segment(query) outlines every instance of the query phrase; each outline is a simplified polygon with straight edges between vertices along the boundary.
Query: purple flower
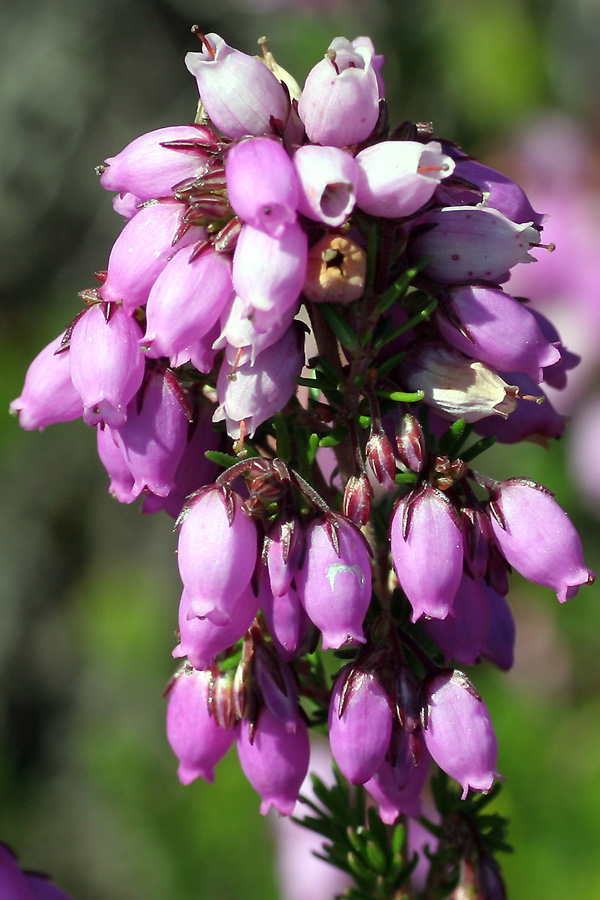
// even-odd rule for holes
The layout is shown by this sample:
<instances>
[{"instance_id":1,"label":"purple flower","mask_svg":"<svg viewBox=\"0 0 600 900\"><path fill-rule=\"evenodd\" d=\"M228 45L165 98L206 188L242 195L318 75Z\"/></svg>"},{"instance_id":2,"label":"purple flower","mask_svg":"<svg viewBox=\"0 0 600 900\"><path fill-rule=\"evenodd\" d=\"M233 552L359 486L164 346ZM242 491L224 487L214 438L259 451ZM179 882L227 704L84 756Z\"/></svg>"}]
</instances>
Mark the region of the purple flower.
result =
<instances>
[{"instance_id":1,"label":"purple flower","mask_svg":"<svg viewBox=\"0 0 600 900\"><path fill-rule=\"evenodd\" d=\"M442 620L450 613L462 577L463 561L463 540L457 513L445 494L436 488L426 486L406 496L398 502L391 521L390 532L392 561L401 586L413 608L412 619L413 623L423 615ZM435 565L431 564L431 548L435 546Z\"/></svg>"},{"instance_id":2,"label":"purple flower","mask_svg":"<svg viewBox=\"0 0 600 900\"><path fill-rule=\"evenodd\" d=\"M338 676L332 692L329 710L329 738L333 756L343 775L353 784L365 784L381 766L387 752L392 730L392 717L390 701L375 672L367 670L352 668Z\"/></svg>"},{"instance_id":3,"label":"purple flower","mask_svg":"<svg viewBox=\"0 0 600 900\"><path fill-rule=\"evenodd\" d=\"M146 333L141 343L148 356L154 358L166 356L176 368L191 359L194 346L209 333L233 295L230 258L209 248L194 258L194 248L189 246L175 254L158 276L149 294L146 310Z\"/></svg>"},{"instance_id":4,"label":"purple flower","mask_svg":"<svg viewBox=\"0 0 600 900\"><path fill-rule=\"evenodd\" d=\"M324 147L312 145L305 145L298 148L293 157L293 164L298 175L300 186L299 211L309 218L326 224L331 227L341 226L353 210L356 200L356 189L359 172L356 160L347 152L335 147Z\"/></svg>"},{"instance_id":5,"label":"purple flower","mask_svg":"<svg viewBox=\"0 0 600 900\"><path fill-rule=\"evenodd\" d=\"M351 522L336 514L325 520L315 519L307 529L305 560L296 577L297 590L301 601L310 619L322 633L323 649L336 649L349 641L365 643L362 624L370 602L372 579L368 548L361 533Z\"/></svg>"},{"instance_id":6,"label":"purple flower","mask_svg":"<svg viewBox=\"0 0 600 900\"><path fill-rule=\"evenodd\" d=\"M173 652L175 658L187 657L193 668L202 669L212 665L217 655L237 643L251 625L258 611L259 601L253 591L252 586L248 585L238 596L231 599L227 610L230 620L220 624L216 624L208 618L200 618L194 614L189 593L184 589L181 598L178 618L179 624L180 642Z\"/></svg>"},{"instance_id":7,"label":"purple flower","mask_svg":"<svg viewBox=\"0 0 600 900\"><path fill-rule=\"evenodd\" d=\"M446 207L423 214L419 221L420 228L414 230L409 245L409 255L411 260L417 261L425 257L433 258L422 271L431 279L448 284L480 280L495 282L507 281L508 270L517 264L537 261L528 251L540 241L539 231L529 224L516 224L497 210L483 207Z\"/></svg>"},{"instance_id":8,"label":"purple flower","mask_svg":"<svg viewBox=\"0 0 600 900\"><path fill-rule=\"evenodd\" d=\"M219 144L215 133L208 128L198 125L183 125L162 128L142 135L132 141L117 156L107 158L104 166L99 167L102 186L107 190L135 195L138 203L170 195L174 186L185 180L197 177L207 170L213 157L206 150Z\"/></svg>"},{"instance_id":9,"label":"purple flower","mask_svg":"<svg viewBox=\"0 0 600 900\"><path fill-rule=\"evenodd\" d=\"M202 239L205 234L204 229L197 226L187 226L184 221L185 205L172 199L142 207L128 222L115 242L110 254L106 280L99 291L103 300L121 302L126 310L130 313L147 302L150 291L158 276L177 251Z\"/></svg>"},{"instance_id":10,"label":"purple flower","mask_svg":"<svg viewBox=\"0 0 600 900\"><path fill-rule=\"evenodd\" d=\"M426 681L426 706L424 710L424 721L423 736L426 746L434 760L448 775L458 781L463 788L462 799L466 797L469 789L480 791L489 791L497 774L497 741L488 711L481 698L463 673L454 670L441 673Z\"/></svg>"},{"instance_id":11,"label":"purple flower","mask_svg":"<svg viewBox=\"0 0 600 900\"><path fill-rule=\"evenodd\" d=\"M298 181L292 161L284 148L278 141L265 138L252 138L234 145L226 155L226 176L229 201L234 211L243 221L275 238L281 237L285 230L285 226L296 222L299 191Z\"/></svg>"},{"instance_id":12,"label":"purple flower","mask_svg":"<svg viewBox=\"0 0 600 900\"><path fill-rule=\"evenodd\" d=\"M181 388L171 371L154 370L150 372L139 397L133 400L127 409L127 420L119 429L113 429L113 436L121 448L122 453L134 479L134 492L140 493L146 489L161 497L166 497L174 487L175 475L187 443L188 423Z\"/></svg>"},{"instance_id":13,"label":"purple flower","mask_svg":"<svg viewBox=\"0 0 600 900\"><path fill-rule=\"evenodd\" d=\"M507 671L512 668L514 661L514 655L516 631L515 622L507 599L487 584L485 588L487 597L489 610L489 619L488 632L481 650L481 655L492 662L502 670Z\"/></svg>"},{"instance_id":14,"label":"purple flower","mask_svg":"<svg viewBox=\"0 0 600 900\"><path fill-rule=\"evenodd\" d=\"M301 604L295 587L291 584L283 593L275 594L272 588L267 570L263 566L259 581L259 592L260 604L269 633L280 656L286 661L292 659L296 654L310 626L308 618Z\"/></svg>"},{"instance_id":15,"label":"purple flower","mask_svg":"<svg viewBox=\"0 0 600 900\"><path fill-rule=\"evenodd\" d=\"M295 731L290 731L283 722L274 715L268 707L263 706L253 733L250 723L246 720L242 721L237 746L241 766L250 783L262 798L260 811L264 816L272 806L285 816L291 814L298 798L298 794L308 768L310 751L307 729L303 720L298 716Z\"/></svg>"},{"instance_id":16,"label":"purple flower","mask_svg":"<svg viewBox=\"0 0 600 900\"><path fill-rule=\"evenodd\" d=\"M93 425L103 422L116 429L125 423L127 416L127 406L137 392L142 382L145 368L144 358L138 345L141 331L137 322L127 314L120 305L100 303L90 306L77 321L71 335L70 351L72 380L83 401L83 417L86 424Z\"/></svg>"},{"instance_id":17,"label":"purple flower","mask_svg":"<svg viewBox=\"0 0 600 900\"><path fill-rule=\"evenodd\" d=\"M442 620L432 618L425 620L424 626L428 634L437 644L444 654L447 664L451 659L460 665L474 665L483 653L490 629L490 612L487 591L483 579L474 580L464 573L453 602L451 612Z\"/></svg>"},{"instance_id":18,"label":"purple flower","mask_svg":"<svg viewBox=\"0 0 600 900\"><path fill-rule=\"evenodd\" d=\"M210 694L215 675L210 671L198 671L194 669L185 668L174 680L168 697L167 720L167 736L172 749L179 760L178 777L182 784L188 784L199 776L211 783L214 779L214 767L228 751L236 736L236 729L226 729L220 726L210 711Z\"/></svg>"},{"instance_id":19,"label":"purple flower","mask_svg":"<svg viewBox=\"0 0 600 900\"><path fill-rule=\"evenodd\" d=\"M213 486L202 490L189 501L180 518L180 528L178 548L178 565L183 584L189 593L192 615L207 616L216 624L223 624L231 619L230 605L248 586L254 570L257 554L257 535L255 523L243 510L243 500L238 494Z\"/></svg>"},{"instance_id":20,"label":"purple flower","mask_svg":"<svg viewBox=\"0 0 600 900\"><path fill-rule=\"evenodd\" d=\"M532 224L537 227L541 225L544 220L545 216L535 212L525 192L520 186L503 174L470 158L460 158L456 160L455 175L475 186L484 196L484 205L498 210L514 222Z\"/></svg>"},{"instance_id":21,"label":"purple flower","mask_svg":"<svg viewBox=\"0 0 600 900\"><path fill-rule=\"evenodd\" d=\"M342 37L337 37L330 44L325 58L315 65L308 74L298 105L298 111L311 143L341 147L361 142L371 135L379 115L379 89L377 76L372 64L373 58L372 48L363 43L351 42Z\"/></svg>"},{"instance_id":22,"label":"purple flower","mask_svg":"<svg viewBox=\"0 0 600 900\"><path fill-rule=\"evenodd\" d=\"M38 873L22 871L14 854L5 844L0 843L0 895L3 900L69 900L68 896L61 890L50 882L46 876Z\"/></svg>"},{"instance_id":23,"label":"purple flower","mask_svg":"<svg viewBox=\"0 0 600 900\"><path fill-rule=\"evenodd\" d=\"M293 393L304 363L303 343L300 330L297 326L292 325L277 343L272 344L257 355L253 364L249 347L241 354L233 353L231 347L223 360L217 382L217 391L220 403L213 418L216 423L225 419L229 436L237 440L243 431L244 435L251 437L259 425L284 407Z\"/></svg>"},{"instance_id":24,"label":"purple flower","mask_svg":"<svg viewBox=\"0 0 600 900\"><path fill-rule=\"evenodd\" d=\"M173 488L165 498L149 493L145 498L142 511L146 513L153 513L163 509L175 519L180 515L187 497L206 485L213 482L220 472L220 468L206 457L206 452L221 449L223 436L213 430L211 422L212 414L212 407L202 407L192 432L188 439L180 462L175 473Z\"/></svg>"},{"instance_id":25,"label":"purple flower","mask_svg":"<svg viewBox=\"0 0 600 900\"><path fill-rule=\"evenodd\" d=\"M430 767L431 757L419 735L410 735L403 731L398 739L398 746L395 752L389 754L390 758L384 759L374 776L366 782L364 786L378 804L380 817L385 824L393 825L401 814L416 818L421 816L421 797Z\"/></svg>"},{"instance_id":26,"label":"purple flower","mask_svg":"<svg viewBox=\"0 0 600 900\"><path fill-rule=\"evenodd\" d=\"M507 561L529 580L556 590L558 600L562 602L576 595L580 586L594 582L595 574L585 566L580 538L568 516L556 502L550 492L532 482L516 478L502 483L492 497L490 504L490 520L497 544Z\"/></svg>"},{"instance_id":27,"label":"purple flower","mask_svg":"<svg viewBox=\"0 0 600 900\"><path fill-rule=\"evenodd\" d=\"M290 106L285 91L277 79L261 60L243 53L231 47L217 34L210 33L205 36L201 52L189 52L185 58L186 67L196 79L202 103L212 122L228 137L234 139L249 135L259 135L272 133L271 121L284 126L288 118Z\"/></svg>"},{"instance_id":28,"label":"purple flower","mask_svg":"<svg viewBox=\"0 0 600 900\"><path fill-rule=\"evenodd\" d=\"M69 351L58 352L63 338L62 333L38 354L28 368L21 395L10 403L10 411L14 414L18 414L20 426L26 430L38 429L42 431L50 424L74 420L83 414L83 402L71 379L71 360Z\"/></svg>"},{"instance_id":29,"label":"purple flower","mask_svg":"<svg viewBox=\"0 0 600 900\"><path fill-rule=\"evenodd\" d=\"M561 354L557 347L547 341L541 331L535 318L523 304L518 302L500 289L486 286L465 285L451 288L446 295L444 304L436 310L436 322L444 338L455 347L467 355L501 371L522 372L538 383L542 381L544 368L560 362Z\"/></svg>"},{"instance_id":30,"label":"purple flower","mask_svg":"<svg viewBox=\"0 0 600 900\"><path fill-rule=\"evenodd\" d=\"M131 470L124 457L121 444L118 437L118 433L113 431L109 426L98 425L97 430L97 447L98 455L110 479L109 493L121 503L130 504L138 497L140 492L134 488L134 479Z\"/></svg>"},{"instance_id":31,"label":"purple flower","mask_svg":"<svg viewBox=\"0 0 600 900\"><path fill-rule=\"evenodd\" d=\"M370 215L394 218L412 215L431 199L440 180L449 176L454 168L454 161L444 153L440 142L432 142L426 145L413 141L383 141L361 151L356 158L359 167L357 193L357 205Z\"/></svg>"}]
</instances>

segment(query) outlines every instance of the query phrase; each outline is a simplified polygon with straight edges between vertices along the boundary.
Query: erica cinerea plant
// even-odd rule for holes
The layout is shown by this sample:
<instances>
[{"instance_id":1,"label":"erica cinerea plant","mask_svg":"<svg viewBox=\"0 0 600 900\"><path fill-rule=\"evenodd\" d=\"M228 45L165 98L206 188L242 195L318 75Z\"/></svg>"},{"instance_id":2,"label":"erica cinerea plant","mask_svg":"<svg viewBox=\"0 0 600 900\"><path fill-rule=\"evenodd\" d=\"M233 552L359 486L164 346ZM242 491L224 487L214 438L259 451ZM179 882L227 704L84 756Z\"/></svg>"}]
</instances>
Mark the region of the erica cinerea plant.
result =
<instances>
[{"instance_id":1,"label":"erica cinerea plant","mask_svg":"<svg viewBox=\"0 0 600 900\"><path fill-rule=\"evenodd\" d=\"M512 666L515 628L507 596L511 568L565 600L592 581L575 528L548 490L519 473L494 481L474 461L493 443L560 436L565 424L545 398L544 383L561 384L573 362L549 321L504 289L513 268L553 249L541 239L543 219L518 186L424 124L389 125L380 57L367 37L336 37L300 88L262 41L262 57L251 56L196 28L200 48L185 60L198 85L200 104L194 124L167 126L139 137L97 169L125 222L96 288L81 292L85 306L30 366L21 396L10 405L26 430L76 418L97 429L98 451L115 498L128 504L141 495L145 514L165 509L176 521L182 592L174 657L184 660L167 689L167 736L179 762L180 781L213 780L218 762L235 743L242 770L260 797L260 812L292 813L310 764L310 732L327 733L337 773L332 787L317 780L305 825L322 836L324 857L353 878L347 898L500 898L506 895L496 854L506 848L505 821L483 810L498 788L497 740L485 701L464 669L485 659L505 671ZM427 854L417 839L417 819L431 834Z\"/></svg>"}]
</instances>

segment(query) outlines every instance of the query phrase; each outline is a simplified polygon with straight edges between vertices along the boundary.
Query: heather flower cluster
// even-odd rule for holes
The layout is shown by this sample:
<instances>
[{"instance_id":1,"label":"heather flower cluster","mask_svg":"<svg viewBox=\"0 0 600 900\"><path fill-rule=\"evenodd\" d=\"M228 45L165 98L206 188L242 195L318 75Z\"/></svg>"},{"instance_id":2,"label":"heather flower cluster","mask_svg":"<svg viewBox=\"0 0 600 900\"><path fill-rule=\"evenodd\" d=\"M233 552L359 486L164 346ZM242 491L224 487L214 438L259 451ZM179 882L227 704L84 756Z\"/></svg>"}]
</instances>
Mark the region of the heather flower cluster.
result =
<instances>
[{"instance_id":1,"label":"heather flower cluster","mask_svg":"<svg viewBox=\"0 0 600 900\"><path fill-rule=\"evenodd\" d=\"M566 424L544 395L544 384L561 387L574 360L549 321L505 289L512 269L553 248L541 242L542 219L516 184L419 123L388 127L381 58L368 38L335 38L301 87L276 62L264 42L260 59L231 48L218 34L199 35L200 50L185 57L202 101L196 123L163 128L137 138L98 169L103 187L115 194L114 207L126 220L96 289L83 291L84 309L31 364L21 396L10 405L27 430L79 417L97 431L99 456L110 478L110 493L126 504L142 495L144 513L165 510L177 520L182 590L175 657L184 660L168 689L167 731L183 783L213 779L215 766L235 742L245 775L261 797L261 812L291 813L309 765L309 727L327 727L332 753L341 773L353 785L364 785L385 824L421 815L423 794L435 766L459 783L462 797L491 790L497 773L497 741L485 703L461 667L486 659L505 670L512 666L515 628L507 597L511 567L565 601L592 580L575 527L547 489L520 476L497 482L470 465L491 443L557 438ZM348 659L331 683L324 674L319 647ZM496 872L481 848L477 857L462 857L464 871Z\"/></svg>"}]
</instances>

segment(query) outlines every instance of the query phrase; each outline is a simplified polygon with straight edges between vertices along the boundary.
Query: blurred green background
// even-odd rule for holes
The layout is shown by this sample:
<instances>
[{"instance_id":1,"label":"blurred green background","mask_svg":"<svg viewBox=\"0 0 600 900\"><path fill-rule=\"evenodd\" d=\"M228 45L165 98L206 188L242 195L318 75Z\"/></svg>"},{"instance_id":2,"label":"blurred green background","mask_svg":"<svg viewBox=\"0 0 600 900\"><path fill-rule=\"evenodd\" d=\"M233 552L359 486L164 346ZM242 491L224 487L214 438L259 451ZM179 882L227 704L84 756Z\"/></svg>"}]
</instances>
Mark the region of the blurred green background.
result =
<instances>
[{"instance_id":1,"label":"blurred green background","mask_svg":"<svg viewBox=\"0 0 600 900\"><path fill-rule=\"evenodd\" d=\"M2 407L19 394L27 364L79 311L78 291L93 284L93 271L103 268L120 223L92 168L145 130L192 120L197 99L195 83L182 64L185 51L196 49L190 26L196 22L246 52L255 52L255 39L266 33L279 62L301 81L335 35L369 34L388 59L384 70L392 120L434 121L437 133L458 141L471 153L533 183L543 174L519 152L540 122L552 122L545 156L553 174L538 179L534 204L544 212L544 193L573 164L574 146L586 148L575 189L589 216L588 239L600 234L598 129L600 66L600 4L595 0L453 0L288 2L228 0L28 0L3 6L0 39L2 378ZM270 900L280 895L272 873L273 835L232 754L218 767L216 783L181 787L164 733L162 691L174 667L171 657L179 595L171 521L113 503L95 449L95 435L78 422L26 434L6 415L0 418L2 515L0 519L0 838L14 846L26 867L46 870L76 900ZM511 598L519 629L517 664L508 676L483 668L472 674L492 712L500 743L500 769L507 780L498 808L511 817L515 854L502 860L511 898L600 898L600 613L598 588L589 588L561 609L549 590L532 588L515 576ZM600 501L582 493L568 476L570 447L568 438L548 452L536 445L492 451L482 468L497 476L527 475L548 484L582 530L588 564L600 570ZM593 348L578 387L565 401L577 422L577 410L600 386ZM588 346L577 311L583 289L572 290L562 315L572 351ZM590 320L600 319L600 279L588 277ZM566 281L593 260L581 252L561 264Z\"/></svg>"}]
</instances>

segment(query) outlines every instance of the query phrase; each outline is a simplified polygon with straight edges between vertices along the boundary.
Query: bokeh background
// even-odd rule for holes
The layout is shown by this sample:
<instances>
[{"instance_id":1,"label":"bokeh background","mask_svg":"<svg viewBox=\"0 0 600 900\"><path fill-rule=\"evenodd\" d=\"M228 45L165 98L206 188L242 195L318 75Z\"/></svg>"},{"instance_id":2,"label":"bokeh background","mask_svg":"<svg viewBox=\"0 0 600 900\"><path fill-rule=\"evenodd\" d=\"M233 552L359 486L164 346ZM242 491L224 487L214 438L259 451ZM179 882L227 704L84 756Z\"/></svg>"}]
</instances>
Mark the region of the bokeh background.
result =
<instances>
[{"instance_id":1,"label":"bokeh background","mask_svg":"<svg viewBox=\"0 0 600 900\"><path fill-rule=\"evenodd\" d=\"M600 435L600 94L600 4L595 0L317 0L312 4L297 0L21 0L0 10L0 172L1 408L19 394L28 361L67 324L79 308L78 291L92 285L121 226L93 168L144 130L192 120L197 99L195 83L184 67L183 55L196 47L189 28L196 22L248 53L265 33L279 61L301 81L335 35L370 34L385 57L391 120L434 121L437 133L456 140L484 162L500 167L529 188L535 208L550 213L545 232L559 247L514 280L514 292L531 294L539 308L557 317L567 346L585 357L571 388L555 403L573 418L570 434L548 451L535 444L491 451L484 468L496 476L528 475L548 485L582 530L588 564L599 570L600 477L597 458ZM215 785L180 786L164 732L162 691L174 667L171 657L179 592L170 519L142 516L138 508L119 506L108 497L106 477L96 456L94 433L78 422L50 427L44 434L21 432L16 421L0 415L0 670L0 837L17 848L24 866L48 871L75 900L271 900L283 896L273 873L274 828L258 815L258 801L239 771L235 752L219 766ZM511 898L600 898L600 591L594 586L560 608L550 590L528 586L515 576L511 599L519 630L516 668L507 676L482 667L472 674L490 707L500 740L500 769L508 781L496 808L510 816L515 853L502 859Z\"/></svg>"}]
</instances>

